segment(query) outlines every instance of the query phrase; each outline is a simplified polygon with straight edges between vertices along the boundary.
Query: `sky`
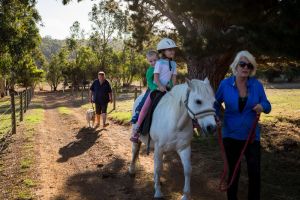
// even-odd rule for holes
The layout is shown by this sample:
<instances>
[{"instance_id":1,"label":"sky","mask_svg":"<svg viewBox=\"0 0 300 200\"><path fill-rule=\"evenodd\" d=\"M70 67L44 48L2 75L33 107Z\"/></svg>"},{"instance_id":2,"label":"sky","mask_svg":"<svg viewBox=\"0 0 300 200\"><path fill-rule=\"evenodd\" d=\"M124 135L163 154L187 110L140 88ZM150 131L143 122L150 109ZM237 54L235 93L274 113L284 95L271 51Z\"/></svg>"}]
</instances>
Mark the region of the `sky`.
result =
<instances>
[{"instance_id":1,"label":"sky","mask_svg":"<svg viewBox=\"0 0 300 200\"><path fill-rule=\"evenodd\" d=\"M88 13L92 10L92 6L98 1L84 0L79 3L75 0L65 6L62 4L62 0L38 0L36 7L38 11L42 18L42 22L43 26L39 26L41 37L49 36L55 39L64 39L70 35L70 28L75 21L79 21L81 28L85 30L86 33L89 33L91 30L91 23L89 20Z\"/></svg>"}]
</instances>

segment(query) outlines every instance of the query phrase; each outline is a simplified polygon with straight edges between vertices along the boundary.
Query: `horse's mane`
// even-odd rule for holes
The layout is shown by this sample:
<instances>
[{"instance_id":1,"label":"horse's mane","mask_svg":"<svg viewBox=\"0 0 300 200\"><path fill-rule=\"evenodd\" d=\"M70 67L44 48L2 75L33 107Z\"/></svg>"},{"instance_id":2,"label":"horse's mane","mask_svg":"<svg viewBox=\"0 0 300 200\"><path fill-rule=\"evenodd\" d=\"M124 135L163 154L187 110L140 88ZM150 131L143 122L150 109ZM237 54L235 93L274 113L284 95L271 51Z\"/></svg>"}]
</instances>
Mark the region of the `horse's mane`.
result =
<instances>
[{"instance_id":1,"label":"horse's mane","mask_svg":"<svg viewBox=\"0 0 300 200\"><path fill-rule=\"evenodd\" d=\"M171 91L167 93L166 97L164 98L166 102L164 103L172 104L181 100L183 102L186 98L187 91L188 87L187 83L182 83L184 84L180 84L173 87ZM192 89L196 91L196 93L203 95L205 95L201 97L205 99L212 96L214 96L213 92L209 84L205 84L204 81L193 79L192 81L191 79Z\"/></svg>"}]
</instances>

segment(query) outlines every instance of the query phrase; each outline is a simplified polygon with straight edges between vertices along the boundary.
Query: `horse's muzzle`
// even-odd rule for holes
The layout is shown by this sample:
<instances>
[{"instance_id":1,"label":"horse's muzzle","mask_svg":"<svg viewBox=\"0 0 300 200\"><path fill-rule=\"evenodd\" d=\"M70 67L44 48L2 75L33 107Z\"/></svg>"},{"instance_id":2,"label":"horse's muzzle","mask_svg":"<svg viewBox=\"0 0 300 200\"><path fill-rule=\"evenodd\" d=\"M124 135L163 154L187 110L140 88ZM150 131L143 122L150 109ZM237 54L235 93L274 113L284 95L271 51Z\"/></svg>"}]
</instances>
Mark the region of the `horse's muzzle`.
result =
<instances>
[{"instance_id":1,"label":"horse's muzzle","mask_svg":"<svg viewBox=\"0 0 300 200\"><path fill-rule=\"evenodd\" d=\"M206 126L206 128L207 132L211 134L215 132L216 132L217 126L212 124L210 124Z\"/></svg>"}]
</instances>

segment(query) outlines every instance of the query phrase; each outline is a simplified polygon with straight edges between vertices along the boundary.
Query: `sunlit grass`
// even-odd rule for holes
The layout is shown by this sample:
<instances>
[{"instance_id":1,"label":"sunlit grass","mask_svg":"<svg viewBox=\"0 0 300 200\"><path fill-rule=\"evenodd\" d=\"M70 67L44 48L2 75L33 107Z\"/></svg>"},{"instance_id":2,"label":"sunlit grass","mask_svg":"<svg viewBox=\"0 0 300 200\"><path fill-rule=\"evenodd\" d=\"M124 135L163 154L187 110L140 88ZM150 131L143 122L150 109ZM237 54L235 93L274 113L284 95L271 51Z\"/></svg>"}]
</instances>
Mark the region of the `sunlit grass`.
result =
<instances>
[{"instance_id":1,"label":"sunlit grass","mask_svg":"<svg viewBox=\"0 0 300 200\"><path fill-rule=\"evenodd\" d=\"M35 108L30 110L30 113L26 113L24 116L25 125L26 124L37 124L41 122L44 118L44 109L40 108Z\"/></svg>"},{"instance_id":2,"label":"sunlit grass","mask_svg":"<svg viewBox=\"0 0 300 200\"><path fill-rule=\"evenodd\" d=\"M21 169L25 169L30 168L31 164L32 164L32 160L28 158L25 158L21 160L20 165Z\"/></svg>"},{"instance_id":3,"label":"sunlit grass","mask_svg":"<svg viewBox=\"0 0 300 200\"><path fill-rule=\"evenodd\" d=\"M261 121L262 123L267 122L274 122L283 117L286 118L300 118L300 89L266 89L266 94L272 106L272 110L271 113L267 114L262 114L261 117Z\"/></svg>"},{"instance_id":4,"label":"sunlit grass","mask_svg":"<svg viewBox=\"0 0 300 200\"><path fill-rule=\"evenodd\" d=\"M26 178L26 179L23 180L23 182L25 186L30 188L31 187L37 186L36 185L36 183L31 179Z\"/></svg>"},{"instance_id":5,"label":"sunlit grass","mask_svg":"<svg viewBox=\"0 0 300 200\"><path fill-rule=\"evenodd\" d=\"M33 199L32 195L30 191L20 191L18 194L17 199L20 200L29 200Z\"/></svg>"},{"instance_id":6,"label":"sunlit grass","mask_svg":"<svg viewBox=\"0 0 300 200\"><path fill-rule=\"evenodd\" d=\"M131 119L131 113L129 112L120 112L114 111L116 112L112 112L109 116L110 119L114 120L119 123L124 124L129 124Z\"/></svg>"},{"instance_id":7,"label":"sunlit grass","mask_svg":"<svg viewBox=\"0 0 300 200\"><path fill-rule=\"evenodd\" d=\"M61 115L62 114L68 115L72 113L71 109L70 109L66 107L58 107L58 111Z\"/></svg>"}]
</instances>

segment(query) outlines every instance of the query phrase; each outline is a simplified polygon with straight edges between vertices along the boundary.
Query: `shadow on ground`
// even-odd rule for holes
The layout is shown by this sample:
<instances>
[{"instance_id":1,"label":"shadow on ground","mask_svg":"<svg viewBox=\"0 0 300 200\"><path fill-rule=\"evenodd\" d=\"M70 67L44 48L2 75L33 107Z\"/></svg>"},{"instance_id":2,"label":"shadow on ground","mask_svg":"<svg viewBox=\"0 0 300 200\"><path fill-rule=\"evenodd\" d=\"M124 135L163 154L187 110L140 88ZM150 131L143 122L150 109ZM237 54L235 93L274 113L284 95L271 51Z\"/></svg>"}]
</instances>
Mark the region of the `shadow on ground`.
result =
<instances>
[{"instance_id":1,"label":"shadow on ground","mask_svg":"<svg viewBox=\"0 0 300 200\"><path fill-rule=\"evenodd\" d=\"M64 191L66 192L55 197L55 200L62 200L69 199L68 193L74 197L74 192L77 197L76 199L97 200L126 199L138 200L143 199L152 199L153 188L152 181L146 180L142 180L143 182L136 181L134 177L129 176L127 172L127 163L124 159L118 158L114 158L111 162L105 165L99 164L98 167L100 169L93 171L87 171L83 173L79 173L72 176L68 179L65 185Z\"/></svg>"},{"instance_id":2,"label":"shadow on ground","mask_svg":"<svg viewBox=\"0 0 300 200\"><path fill-rule=\"evenodd\" d=\"M80 129L76 136L76 141L71 142L65 146L59 149L59 153L61 156L62 157L58 159L57 162L64 162L68 161L69 158L78 156L82 154L92 147L100 136L102 136L98 134L103 130L97 130L85 127Z\"/></svg>"}]
</instances>

